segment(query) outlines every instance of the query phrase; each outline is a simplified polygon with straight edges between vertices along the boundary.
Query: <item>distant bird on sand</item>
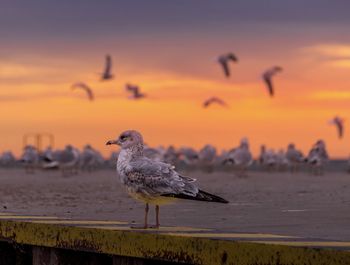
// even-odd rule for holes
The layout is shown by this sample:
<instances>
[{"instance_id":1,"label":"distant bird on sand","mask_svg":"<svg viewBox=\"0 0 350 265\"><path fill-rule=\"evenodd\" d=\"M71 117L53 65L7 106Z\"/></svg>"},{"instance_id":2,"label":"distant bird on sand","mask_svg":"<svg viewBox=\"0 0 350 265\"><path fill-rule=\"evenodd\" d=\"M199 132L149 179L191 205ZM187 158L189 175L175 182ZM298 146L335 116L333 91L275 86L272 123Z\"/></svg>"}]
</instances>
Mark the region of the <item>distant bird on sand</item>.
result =
<instances>
[{"instance_id":1,"label":"distant bird on sand","mask_svg":"<svg viewBox=\"0 0 350 265\"><path fill-rule=\"evenodd\" d=\"M145 97L147 95L142 93L141 94L139 86L130 84L126 84L125 88L127 92L131 93L130 97L128 98L133 99L140 99Z\"/></svg>"},{"instance_id":2,"label":"distant bird on sand","mask_svg":"<svg viewBox=\"0 0 350 265\"><path fill-rule=\"evenodd\" d=\"M218 104L222 106L226 107L228 106L225 101L224 101L221 99L217 97L212 97L208 99L203 102L203 107L206 108L213 104L214 103Z\"/></svg>"},{"instance_id":3,"label":"distant bird on sand","mask_svg":"<svg viewBox=\"0 0 350 265\"><path fill-rule=\"evenodd\" d=\"M238 63L238 59L235 54L231 53L226 53L228 54L221 55L218 57L218 61L222 67L224 71L224 73L227 78L230 77L230 70L229 63L230 61Z\"/></svg>"},{"instance_id":4,"label":"distant bird on sand","mask_svg":"<svg viewBox=\"0 0 350 265\"><path fill-rule=\"evenodd\" d=\"M87 95L89 100L92 101L94 100L94 95L92 90L87 84L80 82L74 84L70 87L74 90L75 89L81 89L85 91Z\"/></svg>"},{"instance_id":5,"label":"distant bird on sand","mask_svg":"<svg viewBox=\"0 0 350 265\"><path fill-rule=\"evenodd\" d=\"M104 71L101 75L101 79L102 81L107 80L113 79L114 76L111 71L112 71L112 59L110 55L106 55L105 63L105 67Z\"/></svg>"},{"instance_id":6,"label":"distant bird on sand","mask_svg":"<svg viewBox=\"0 0 350 265\"><path fill-rule=\"evenodd\" d=\"M269 93L269 94L272 98L274 95L274 89L272 81L272 77L279 72L281 72L283 70L282 68L278 66L274 66L266 71L262 74L262 77L268 89Z\"/></svg>"},{"instance_id":7,"label":"distant bird on sand","mask_svg":"<svg viewBox=\"0 0 350 265\"><path fill-rule=\"evenodd\" d=\"M229 203L224 199L203 191L198 188L195 184L195 179L181 175L175 171L173 166L162 162L158 162L145 157L143 153L144 145L142 136L139 132L132 130L124 131L116 140L110 140L105 144L110 145L115 144L121 146L121 150L117 162L117 171L121 181L131 196L146 203L144 225L139 228L148 228L148 218L149 204L154 204L156 211L156 223L155 228L159 228L159 205L172 201L176 198L203 201L225 203Z\"/></svg>"},{"instance_id":8,"label":"distant bird on sand","mask_svg":"<svg viewBox=\"0 0 350 265\"><path fill-rule=\"evenodd\" d=\"M339 116L335 116L330 122L330 124L332 124L336 126L338 134L338 137L341 139L343 137L344 129L344 119L340 118Z\"/></svg>"}]
</instances>

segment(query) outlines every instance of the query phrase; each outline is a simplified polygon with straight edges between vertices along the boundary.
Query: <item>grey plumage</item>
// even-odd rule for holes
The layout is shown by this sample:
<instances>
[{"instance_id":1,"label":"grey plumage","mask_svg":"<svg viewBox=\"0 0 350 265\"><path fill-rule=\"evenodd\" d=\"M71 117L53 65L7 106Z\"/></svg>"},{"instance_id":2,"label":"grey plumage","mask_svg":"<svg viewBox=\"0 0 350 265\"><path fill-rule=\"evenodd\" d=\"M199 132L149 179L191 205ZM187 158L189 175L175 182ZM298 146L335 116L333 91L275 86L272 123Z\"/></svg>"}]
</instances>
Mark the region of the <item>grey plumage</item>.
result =
<instances>
[{"instance_id":1,"label":"grey plumage","mask_svg":"<svg viewBox=\"0 0 350 265\"><path fill-rule=\"evenodd\" d=\"M182 194L195 197L198 192L198 188L193 183L195 179L181 176L175 171L171 165L160 162L156 162L144 157L129 162L129 166L118 171L123 176L122 181L127 187L137 193L140 193L148 202L152 202L155 196L159 196L171 194L177 195L178 194Z\"/></svg>"}]
</instances>

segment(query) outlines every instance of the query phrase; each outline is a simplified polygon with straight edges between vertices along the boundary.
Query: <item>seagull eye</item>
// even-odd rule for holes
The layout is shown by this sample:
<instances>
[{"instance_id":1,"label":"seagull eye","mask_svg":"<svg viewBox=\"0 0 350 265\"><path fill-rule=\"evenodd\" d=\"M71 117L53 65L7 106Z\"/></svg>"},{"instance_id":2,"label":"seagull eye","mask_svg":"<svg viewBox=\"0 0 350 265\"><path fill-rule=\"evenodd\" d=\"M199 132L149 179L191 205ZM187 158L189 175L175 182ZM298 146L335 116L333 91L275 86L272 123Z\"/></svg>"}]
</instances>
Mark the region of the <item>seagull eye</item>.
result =
<instances>
[{"instance_id":1,"label":"seagull eye","mask_svg":"<svg viewBox=\"0 0 350 265\"><path fill-rule=\"evenodd\" d=\"M121 141L125 141L127 138L127 136L123 135L121 136L120 137Z\"/></svg>"}]
</instances>

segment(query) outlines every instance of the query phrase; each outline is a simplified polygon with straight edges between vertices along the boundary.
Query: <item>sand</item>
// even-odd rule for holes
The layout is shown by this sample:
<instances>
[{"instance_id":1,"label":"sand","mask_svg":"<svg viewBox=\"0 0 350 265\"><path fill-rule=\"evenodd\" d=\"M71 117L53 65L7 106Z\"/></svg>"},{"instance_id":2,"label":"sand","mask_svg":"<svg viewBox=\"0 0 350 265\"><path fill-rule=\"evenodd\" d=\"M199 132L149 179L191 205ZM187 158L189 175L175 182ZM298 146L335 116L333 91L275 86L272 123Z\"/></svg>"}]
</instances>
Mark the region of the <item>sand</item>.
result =
<instances>
[{"instance_id":1,"label":"sand","mask_svg":"<svg viewBox=\"0 0 350 265\"><path fill-rule=\"evenodd\" d=\"M269 233L336 240L350 240L350 175L346 173L326 173L322 176L313 176L306 173L250 172L248 178L238 178L232 173L223 172L209 173L194 171L186 174L197 179L200 187L205 190L221 196L229 200L229 204L206 203L180 200L176 204L161 206L161 224L168 226L182 226L208 228L234 232L250 232ZM142 222L144 205L131 199L121 186L114 170L103 170L90 173L81 173L77 176L67 177L62 177L59 171L39 171L34 174L26 174L20 169L0 169L0 176L0 212L10 213L53 216L97 220L117 220L131 222ZM154 221L154 209L152 209L150 220Z\"/></svg>"}]
</instances>

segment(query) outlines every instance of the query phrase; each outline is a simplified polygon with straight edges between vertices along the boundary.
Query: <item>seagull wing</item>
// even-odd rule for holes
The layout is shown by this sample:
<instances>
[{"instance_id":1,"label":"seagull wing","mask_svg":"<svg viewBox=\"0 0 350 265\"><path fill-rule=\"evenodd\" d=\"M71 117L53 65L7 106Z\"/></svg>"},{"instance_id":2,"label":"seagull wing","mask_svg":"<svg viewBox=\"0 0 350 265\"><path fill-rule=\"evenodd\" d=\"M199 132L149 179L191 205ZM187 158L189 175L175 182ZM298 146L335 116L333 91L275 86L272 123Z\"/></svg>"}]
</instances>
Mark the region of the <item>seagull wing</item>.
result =
<instances>
[{"instance_id":1,"label":"seagull wing","mask_svg":"<svg viewBox=\"0 0 350 265\"><path fill-rule=\"evenodd\" d=\"M143 193L146 195L160 196L170 194L183 194L189 196L195 197L198 192L198 188L194 185L195 179L190 178L181 176L175 171L171 165L165 163L159 162L154 161L147 158L140 158L129 163L130 169L127 175L128 177L126 181L129 181L128 185L134 186L138 191Z\"/></svg>"},{"instance_id":2,"label":"seagull wing","mask_svg":"<svg viewBox=\"0 0 350 265\"><path fill-rule=\"evenodd\" d=\"M110 55L106 55L106 56L105 68L104 75L109 76L111 75L112 61L112 59Z\"/></svg>"},{"instance_id":3,"label":"seagull wing","mask_svg":"<svg viewBox=\"0 0 350 265\"><path fill-rule=\"evenodd\" d=\"M133 93L134 95L137 90L137 86L129 84L126 84L125 88L126 90L127 91Z\"/></svg>"},{"instance_id":4,"label":"seagull wing","mask_svg":"<svg viewBox=\"0 0 350 265\"><path fill-rule=\"evenodd\" d=\"M220 64L221 64L224 71L224 73L226 77L230 77L230 71L227 60L222 60L224 59L220 60L219 59Z\"/></svg>"},{"instance_id":5,"label":"seagull wing","mask_svg":"<svg viewBox=\"0 0 350 265\"><path fill-rule=\"evenodd\" d=\"M214 101L220 105L225 106L227 106L226 102L219 98L213 98Z\"/></svg>"},{"instance_id":6,"label":"seagull wing","mask_svg":"<svg viewBox=\"0 0 350 265\"><path fill-rule=\"evenodd\" d=\"M337 120L335 124L336 124L338 132L338 137L340 138L344 137L343 136L344 127L343 124L341 120Z\"/></svg>"},{"instance_id":7,"label":"seagull wing","mask_svg":"<svg viewBox=\"0 0 350 265\"><path fill-rule=\"evenodd\" d=\"M208 99L203 102L203 107L206 108L209 106L210 106L210 105L212 102L212 98Z\"/></svg>"},{"instance_id":8,"label":"seagull wing","mask_svg":"<svg viewBox=\"0 0 350 265\"><path fill-rule=\"evenodd\" d=\"M84 83L76 83L72 85L72 89L78 89L76 88L84 90L87 94L88 97L90 101L93 101L94 99L94 95L92 90L89 86Z\"/></svg>"},{"instance_id":9,"label":"seagull wing","mask_svg":"<svg viewBox=\"0 0 350 265\"><path fill-rule=\"evenodd\" d=\"M238 59L236 55L232 53L229 53L227 56L227 58L234 62L238 62Z\"/></svg>"},{"instance_id":10,"label":"seagull wing","mask_svg":"<svg viewBox=\"0 0 350 265\"><path fill-rule=\"evenodd\" d=\"M90 101L93 101L94 100L94 96L93 91L89 88L85 88L87 89L83 89L85 90Z\"/></svg>"},{"instance_id":11,"label":"seagull wing","mask_svg":"<svg viewBox=\"0 0 350 265\"><path fill-rule=\"evenodd\" d=\"M196 180L188 177L182 176L175 171L171 165L165 163L153 161L147 158L142 158L130 163L129 165L131 169L126 180L131 182L127 184L132 186L137 189L137 191L146 194L144 195L169 197L194 200L207 201L212 202L229 203L225 199L198 189L194 183Z\"/></svg>"},{"instance_id":12,"label":"seagull wing","mask_svg":"<svg viewBox=\"0 0 350 265\"><path fill-rule=\"evenodd\" d=\"M263 77L263 79L268 89L269 94L272 98L274 96L274 92L271 76L266 74Z\"/></svg>"}]
</instances>

